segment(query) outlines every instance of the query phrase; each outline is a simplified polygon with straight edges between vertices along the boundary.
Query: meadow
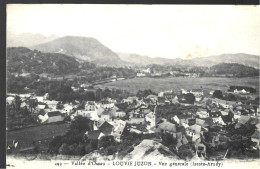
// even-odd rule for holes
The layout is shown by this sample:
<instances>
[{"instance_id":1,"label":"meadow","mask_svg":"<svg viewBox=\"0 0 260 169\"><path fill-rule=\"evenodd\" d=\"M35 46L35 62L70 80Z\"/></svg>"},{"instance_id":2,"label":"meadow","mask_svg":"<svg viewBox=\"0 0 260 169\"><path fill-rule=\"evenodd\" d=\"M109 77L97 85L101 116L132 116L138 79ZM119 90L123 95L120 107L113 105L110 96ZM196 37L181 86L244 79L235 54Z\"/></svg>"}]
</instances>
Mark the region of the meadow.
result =
<instances>
[{"instance_id":1,"label":"meadow","mask_svg":"<svg viewBox=\"0 0 260 169\"><path fill-rule=\"evenodd\" d=\"M10 145L11 145L13 140L17 140L19 148L24 148L33 146L35 142L41 141L41 145L42 143L47 149L48 145L49 141L50 141L56 136L60 136L65 134L68 128L69 124L67 123L54 123L50 124L42 125L37 126L20 129L11 131L9 131L6 133L7 139L7 144Z\"/></svg>"},{"instance_id":2,"label":"meadow","mask_svg":"<svg viewBox=\"0 0 260 169\"><path fill-rule=\"evenodd\" d=\"M98 85L96 86L102 88L107 88L111 89L113 88L117 89L126 90L134 94L139 90L150 89L155 92L158 92L168 90L172 90L177 91L181 89L197 89L201 88L205 90L218 90L227 91L230 85L239 86L247 86L251 87L256 88L258 94L259 92L259 77L234 78L207 77L193 78L176 77L158 78L154 78L144 77L142 78L137 78L129 79L118 81Z\"/></svg>"}]
</instances>

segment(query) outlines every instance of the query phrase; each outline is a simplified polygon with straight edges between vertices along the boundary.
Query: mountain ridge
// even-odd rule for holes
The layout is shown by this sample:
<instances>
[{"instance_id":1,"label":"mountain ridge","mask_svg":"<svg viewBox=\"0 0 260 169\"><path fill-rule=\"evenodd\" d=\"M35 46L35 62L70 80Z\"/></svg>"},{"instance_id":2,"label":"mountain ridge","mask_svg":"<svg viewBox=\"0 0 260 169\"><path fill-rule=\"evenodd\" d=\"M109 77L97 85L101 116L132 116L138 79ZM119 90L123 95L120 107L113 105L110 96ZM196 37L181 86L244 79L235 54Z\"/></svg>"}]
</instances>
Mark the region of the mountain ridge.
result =
<instances>
[{"instance_id":1,"label":"mountain ridge","mask_svg":"<svg viewBox=\"0 0 260 169\"><path fill-rule=\"evenodd\" d=\"M139 64L143 66L146 66L150 64L168 65L177 66L195 66L210 67L217 64L222 63L237 63L256 68L259 68L260 58L260 56L243 53L229 54L228 53L219 55L215 55L190 59L185 59L177 58L173 59L165 58L158 57L154 58L137 54L130 54L122 53L118 52L119 56L123 61L129 62L135 65Z\"/></svg>"}]
</instances>

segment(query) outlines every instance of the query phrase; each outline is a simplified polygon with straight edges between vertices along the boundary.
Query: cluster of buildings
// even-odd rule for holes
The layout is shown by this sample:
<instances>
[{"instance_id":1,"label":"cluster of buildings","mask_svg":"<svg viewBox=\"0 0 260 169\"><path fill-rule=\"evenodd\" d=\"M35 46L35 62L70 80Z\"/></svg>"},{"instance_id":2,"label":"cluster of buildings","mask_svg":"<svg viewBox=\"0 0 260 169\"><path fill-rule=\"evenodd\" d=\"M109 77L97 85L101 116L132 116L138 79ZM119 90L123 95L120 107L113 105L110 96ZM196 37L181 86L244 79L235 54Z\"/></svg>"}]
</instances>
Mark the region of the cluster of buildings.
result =
<instances>
[{"instance_id":1,"label":"cluster of buildings","mask_svg":"<svg viewBox=\"0 0 260 169\"><path fill-rule=\"evenodd\" d=\"M144 69L140 69L138 73L135 75L138 77L158 77L166 75L176 76L177 77L179 76L184 77L195 78L200 77L200 73L187 73L189 72L184 73L179 71L161 70L159 70L148 68L142 68Z\"/></svg>"},{"instance_id":2,"label":"cluster of buildings","mask_svg":"<svg viewBox=\"0 0 260 169\"><path fill-rule=\"evenodd\" d=\"M74 104L70 103L62 104L58 101L48 100L48 94L41 96L36 96L28 94L23 95L19 95L22 101L21 107L29 106L30 100L36 99L38 103L33 112L37 114L41 123L49 123L61 121L68 115L72 121L77 116L83 116L93 121L93 131L85 132L84 139L98 140L103 136L113 136L116 141L120 142L126 129L130 132L146 134L153 133L160 135L166 133L172 136L176 141L176 150L178 151L182 146L192 142L196 149L196 153L203 158L207 158L206 147L209 145L213 147L226 144L232 141L232 138L228 137L226 127L234 124L236 130L242 126L248 126L253 125L257 128L250 137L245 137L256 144L251 148L259 151L260 141L260 127L259 118L260 114L259 105L249 105L245 104L240 101L228 101L219 99L212 97L212 92L207 96L202 89L186 90L182 89L176 93L171 90L157 93L159 95L151 95L141 98L134 96L126 98L118 102L116 100L109 98L104 99L98 102L92 101L88 101L82 106L78 106L83 103L76 101ZM185 112L171 112L167 118L159 116L157 109L171 104L179 104ZM192 93L195 97L195 103L191 104L183 103L181 95ZM7 103L11 104L14 100L16 96L9 94L7 98ZM205 133L211 135L210 140L205 137ZM123 109L120 105L124 105L127 107Z\"/></svg>"}]
</instances>

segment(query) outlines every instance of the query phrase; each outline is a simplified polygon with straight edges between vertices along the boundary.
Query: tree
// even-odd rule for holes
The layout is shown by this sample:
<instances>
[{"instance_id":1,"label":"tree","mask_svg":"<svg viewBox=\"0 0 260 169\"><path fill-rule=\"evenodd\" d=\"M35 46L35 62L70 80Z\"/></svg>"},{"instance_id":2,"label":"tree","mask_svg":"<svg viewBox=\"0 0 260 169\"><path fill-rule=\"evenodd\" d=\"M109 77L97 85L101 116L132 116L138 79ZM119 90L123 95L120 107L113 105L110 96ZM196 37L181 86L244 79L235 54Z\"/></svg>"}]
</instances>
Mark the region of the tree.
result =
<instances>
[{"instance_id":1,"label":"tree","mask_svg":"<svg viewBox=\"0 0 260 169\"><path fill-rule=\"evenodd\" d=\"M16 94L15 99L15 108L17 112L20 108L20 106L22 102L20 96L17 96Z\"/></svg>"},{"instance_id":2,"label":"tree","mask_svg":"<svg viewBox=\"0 0 260 169\"><path fill-rule=\"evenodd\" d=\"M114 144L115 143L114 136L105 136L101 137L101 138L98 145L100 149L101 147L105 148L109 146Z\"/></svg>"},{"instance_id":3,"label":"tree","mask_svg":"<svg viewBox=\"0 0 260 169\"><path fill-rule=\"evenodd\" d=\"M187 103L190 104L194 104L195 100L195 96L191 93L187 93L189 94L185 94L184 97Z\"/></svg>"},{"instance_id":4,"label":"tree","mask_svg":"<svg viewBox=\"0 0 260 169\"><path fill-rule=\"evenodd\" d=\"M232 101L236 101L237 99L235 95L231 93L230 92L226 98L226 100Z\"/></svg>"},{"instance_id":5,"label":"tree","mask_svg":"<svg viewBox=\"0 0 260 169\"><path fill-rule=\"evenodd\" d=\"M213 97L220 99L223 99L223 95L221 90L215 90L213 94Z\"/></svg>"},{"instance_id":6,"label":"tree","mask_svg":"<svg viewBox=\"0 0 260 169\"><path fill-rule=\"evenodd\" d=\"M29 101L29 105L30 111L32 114L32 110L35 109L38 104L38 103L37 99L30 99Z\"/></svg>"},{"instance_id":7,"label":"tree","mask_svg":"<svg viewBox=\"0 0 260 169\"><path fill-rule=\"evenodd\" d=\"M78 116L72 121L72 122L70 126L70 127L71 130L76 129L80 131L78 132L89 131L93 130L93 122L87 118L86 117Z\"/></svg>"}]
</instances>

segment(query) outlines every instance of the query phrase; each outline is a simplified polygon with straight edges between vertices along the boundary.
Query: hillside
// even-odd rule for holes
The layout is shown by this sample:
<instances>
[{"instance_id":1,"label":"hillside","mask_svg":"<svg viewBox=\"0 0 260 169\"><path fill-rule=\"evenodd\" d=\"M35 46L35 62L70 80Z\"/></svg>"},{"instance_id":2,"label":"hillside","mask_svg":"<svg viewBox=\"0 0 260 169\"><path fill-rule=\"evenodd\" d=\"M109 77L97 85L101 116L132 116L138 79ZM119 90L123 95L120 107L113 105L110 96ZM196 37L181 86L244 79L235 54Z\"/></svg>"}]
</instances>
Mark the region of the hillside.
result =
<instances>
[{"instance_id":1,"label":"hillside","mask_svg":"<svg viewBox=\"0 0 260 169\"><path fill-rule=\"evenodd\" d=\"M73 56L79 59L92 62L100 65L109 66L118 66L121 64L123 64L118 55L108 48L102 44L97 40L93 38L87 37L67 36L65 37L59 38L50 42L38 45L31 47L32 49L36 49L43 52L58 53L67 54L65 55Z\"/></svg>"},{"instance_id":2,"label":"hillside","mask_svg":"<svg viewBox=\"0 0 260 169\"><path fill-rule=\"evenodd\" d=\"M210 66L209 74L213 74L211 75L218 74L233 74L233 76L238 77L246 77L255 76L259 76L259 69L254 69L256 68L251 67L236 63L222 63L215 65L211 67Z\"/></svg>"},{"instance_id":3,"label":"hillside","mask_svg":"<svg viewBox=\"0 0 260 169\"><path fill-rule=\"evenodd\" d=\"M27 48L23 47L10 47L12 48L7 48L7 71L10 73L22 73L24 72L40 74L41 73L65 74L75 73L79 71L79 64L74 58L67 56L63 54L53 53L45 53L35 50L31 50Z\"/></svg>"},{"instance_id":4,"label":"hillside","mask_svg":"<svg viewBox=\"0 0 260 169\"><path fill-rule=\"evenodd\" d=\"M195 58L191 60L193 61L195 66L205 66L207 67L215 65L221 63L237 63L252 67L257 68L259 68L260 66L260 56L253 55L241 53L237 53L239 54L225 54L213 56L199 58Z\"/></svg>"},{"instance_id":5,"label":"hillside","mask_svg":"<svg viewBox=\"0 0 260 169\"><path fill-rule=\"evenodd\" d=\"M8 31L7 34L7 42L6 46L9 47L28 47L36 45L43 43L45 43L53 40L59 38L58 36L54 35L49 36L45 36L41 34L23 33L16 33Z\"/></svg>"}]
</instances>

